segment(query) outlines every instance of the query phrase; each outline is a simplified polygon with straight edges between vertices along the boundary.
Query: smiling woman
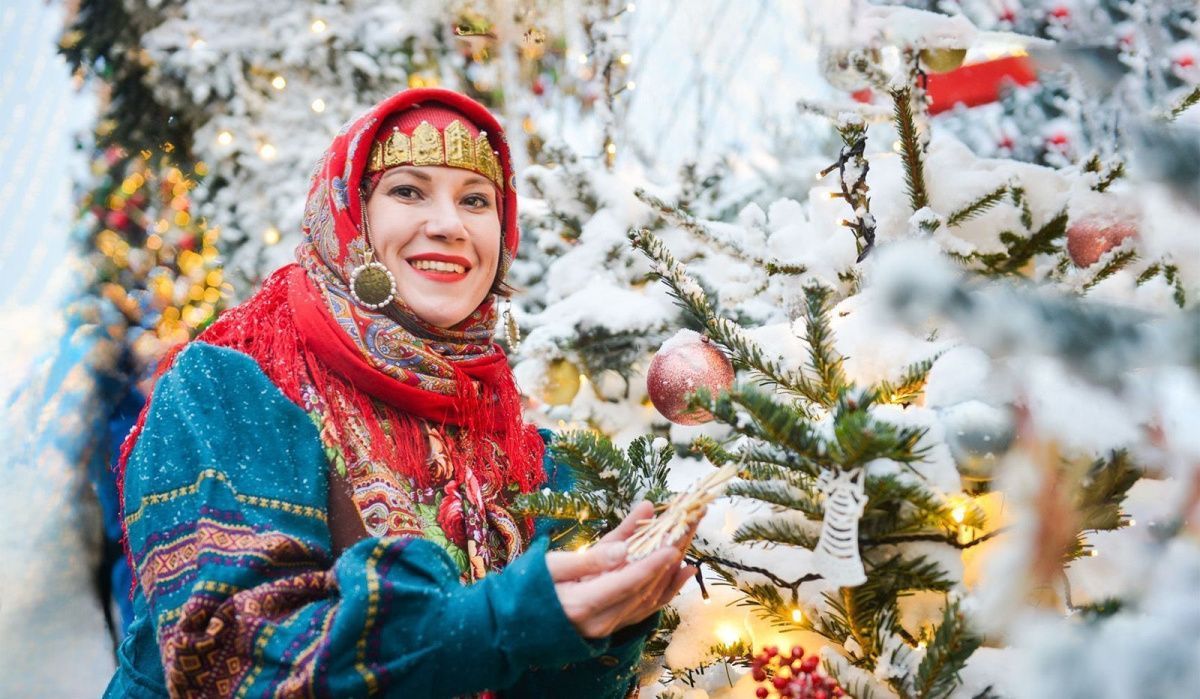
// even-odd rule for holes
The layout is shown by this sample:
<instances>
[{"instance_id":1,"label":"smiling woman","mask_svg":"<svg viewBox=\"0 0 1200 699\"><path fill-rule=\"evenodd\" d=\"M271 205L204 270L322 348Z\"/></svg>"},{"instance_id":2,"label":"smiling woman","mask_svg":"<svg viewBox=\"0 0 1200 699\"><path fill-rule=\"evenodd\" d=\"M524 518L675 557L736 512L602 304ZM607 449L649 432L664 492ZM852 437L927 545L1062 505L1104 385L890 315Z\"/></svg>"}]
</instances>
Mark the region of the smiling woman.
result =
<instances>
[{"instance_id":1,"label":"smiling woman","mask_svg":"<svg viewBox=\"0 0 1200 699\"><path fill-rule=\"evenodd\" d=\"M511 512L515 495L557 485L554 464L543 462L543 436L521 420L520 402L506 357L493 340L496 300L520 240L508 146L494 117L471 100L444 90L410 90L393 96L341 130L318 166L310 188L298 261L275 272L252 298L225 314L195 341L163 363L165 373L122 450L121 483L128 551L137 578L133 623L107 696L497 696L621 697L628 691L645 636L656 625L657 613L693 571L679 566L691 535L628 563L624 549L637 521L653 514L647 502L587 552L550 552L530 520Z\"/></svg>"},{"instance_id":2,"label":"smiling woman","mask_svg":"<svg viewBox=\"0 0 1200 699\"><path fill-rule=\"evenodd\" d=\"M405 299L413 312L436 326L448 328L463 320L481 304L497 280L501 245L501 226L496 186L482 176L464 169L441 166L402 166L388 170L374 187L366 206L367 234L376 256L393 275L399 298Z\"/></svg>"}]
</instances>

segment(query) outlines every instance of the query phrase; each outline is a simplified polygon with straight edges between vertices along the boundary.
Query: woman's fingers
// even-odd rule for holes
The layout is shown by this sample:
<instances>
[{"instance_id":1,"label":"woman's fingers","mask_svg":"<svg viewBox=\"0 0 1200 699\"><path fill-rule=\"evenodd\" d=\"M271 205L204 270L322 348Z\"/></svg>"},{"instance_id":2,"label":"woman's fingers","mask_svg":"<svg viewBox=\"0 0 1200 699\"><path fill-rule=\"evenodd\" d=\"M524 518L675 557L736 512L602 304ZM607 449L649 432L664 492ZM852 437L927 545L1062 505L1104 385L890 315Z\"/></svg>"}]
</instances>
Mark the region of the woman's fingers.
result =
<instances>
[{"instance_id":1,"label":"woman's fingers","mask_svg":"<svg viewBox=\"0 0 1200 699\"><path fill-rule=\"evenodd\" d=\"M603 637L622 625L629 611L645 604L652 588L656 586L665 569L670 568L673 560L671 549L662 549L647 557L618 569L578 582L556 585L559 599L567 616L583 635L590 638Z\"/></svg>"},{"instance_id":2,"label":"woman's fingers","mask_svg":"<svg viewBox=\"0 0 1200 699\"><path fill-rule=\"evenodd\" d=\"M554 551L546 554L546 564L552 579L556 582L572 581L616 569L623 565L626 559L626 544L622 541L599 542L596 545L583 550L571 551Z\"/></svg>"},{"instance_id":3,"label":"woman's fingers","mask_svg":"<svg viewBox=\"0 0 1200 699\"><path fill-rule=\"evenodd\" d=\"M635 532L640 522L654 517L654 506L649 500L643 500L635 506L620 524L601 538L601 542L621 540L625 540Z\"/></svg>"}]
</instances>

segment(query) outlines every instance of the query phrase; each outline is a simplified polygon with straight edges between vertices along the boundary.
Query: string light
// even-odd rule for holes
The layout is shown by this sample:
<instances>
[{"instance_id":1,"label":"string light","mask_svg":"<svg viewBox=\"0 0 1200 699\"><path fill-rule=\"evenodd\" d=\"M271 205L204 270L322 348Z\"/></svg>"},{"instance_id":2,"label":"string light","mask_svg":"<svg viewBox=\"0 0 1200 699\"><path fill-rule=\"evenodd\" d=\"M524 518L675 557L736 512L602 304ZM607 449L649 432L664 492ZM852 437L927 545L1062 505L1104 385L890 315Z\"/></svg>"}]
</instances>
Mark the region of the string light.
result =
<instances>
[{"instance_id":1,"label":"string light","mask_svg":"<svg viewBox=\"0 0 1200 699\"><path fill-rule=\"evenodd\" d=\"M636 86L636 82L631 80L626 83L625 88L626 89L630 91L631 91L635 90Z\"/></svg>"},{"instance_id":2,"label":"string light","mask_svg":"<svg viewBox=\"0 0 1200 699\"><path fill-rule=\"evenodd\" d=\"M281 75L277 75L272 79L271 83L274 88L278 90L282 90L286 87L287 83L286 79Z\"/></svg>"},{"instance_id":3,"label":"string light","mask_svg":"<svg viewBox=\"0 0 1200 699\"><path fill-rule=\"evenodd\" d=\"M193 37L189 43L190 48L195 49L200 49L206 47L206 42L201 38L197 37Z\"/></svg>"},{"instance_id":4,"label":"string light","mask_svg":"<svg viewBox=\"0 0 1200 699\"><path fill-rule=\"evenodd\" d=\"M715 634L722 645L727 646L732 646L738 643L741 637L740 630L737 626L728 622L717 625L715 630Z\"/></svg>"},{"instance_id":5,"label":"string light","mask_svg":"<svg viewBox=\"0 0 1200 699\"><path fill-rule=\"evenodd\" d=\"M627 52L620 55L618 59L619 63L624 66L628 66L632 61L632 57L630 53Z\"/></svg>"},{"instance_id":6,"label":"string light","mask_svg":"<svg viewBox=\"0 0 1200 699\"><path fill-rule=\"evenodd\" d=\"M263 240L266 245L275 245L280 241L281 235L279 230L274 226L269 226L263 233Z\"/></svg>"},{"instance_id":7,"label":"string light","mask_svg":"<svg viewBox=\"0 0 1200 699\"><path fill-rule=\"evenodd\" d=\"M951 517L955 522L960 524L965 520L966 512L966 508L965 504L960 504L955 506L951 513Z\"/></svg>"},{"instance_id":8,"label":"string light","mask_svg":"<svg viewBox=\"0 0 1200 699\"><path fill-rule=\"evenodd\" d=\"M224 146L230 145L233 141L233 133L227 130L222 130L217 135L217 143Z\"/></svg>"},{"instance_id":9,"label":"string light","mask_svg":"<svg viewBox=\"0 0 1200 699\"><path fill-rule=\"evenodd\" d=\"M311 22L310 28L313 34L318 34L323 33L327 28L327 24L324 20L320 19L316 19Z\"/></svg>"},{"instance_id":10,"label":"string light","mask_svg":"<svg viewBox=\"0 0 1200 699\"><path fill-rule=\"evenodd\" d=\"M312 101L311 106L312 111L317 113L321 113L326 109L326 104L324 100L320 98L317 98Z\"/></svg>"},{"instance_id":11,"label":"string light","mask_svg":"<svg viewBox=\"0 0 1200 699\"><path fill-rule=\"evenodd\" d=\"M273 160L277 154L276 148L268 142L264 142L259 147L259 155L265 160Z\"/></svg>"},{"instance_id":12,"label":"string light","mask_svg":"<svg viewBox=\"0 0 1200 699\"><path fill-rule=\"evenodd\" d=\"M800 608L797 607L792 609L791 614L791 618L794 623L798 623L802 622L803 618L803 614Z\"/></svg>"},{"instance_id":13,"label":"string light","mask_svg":"<svg viewBox=\"0 0 1200 699\"><path fill-rule=\"evenodd\" d=\"M605 147L605 152L610 156L616 154L616 145L612 142L608 142Z\"/></svg>"},{"instance_id":14,"label":"string light","mask_svg":"<svg viewBox=\"0 0 1200 699\"><path fill-rule=\"evenodd\" d=\"M632 2L631 2L626 5L626 11L631 13L636 11L636 4Z\"/></svg>"}]
</instances>

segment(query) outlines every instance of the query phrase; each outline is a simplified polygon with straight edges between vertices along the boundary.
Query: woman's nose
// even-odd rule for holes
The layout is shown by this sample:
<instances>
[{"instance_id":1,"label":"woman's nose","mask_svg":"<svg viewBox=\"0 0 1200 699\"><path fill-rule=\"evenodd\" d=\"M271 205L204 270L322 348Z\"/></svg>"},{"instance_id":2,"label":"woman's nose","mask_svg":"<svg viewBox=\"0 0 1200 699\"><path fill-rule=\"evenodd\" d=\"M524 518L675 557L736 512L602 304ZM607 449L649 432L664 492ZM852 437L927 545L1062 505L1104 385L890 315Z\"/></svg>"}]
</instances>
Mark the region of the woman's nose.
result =
<instances>
[{"instance_id":1,"label":"woman's nose","mask_svg":"<svg viewBox=\"0 0 1200 699\"><path fill-rule=\"evenodd\" d=\"M424 229L427 236L448 240L466 239L467 234L464 222L454 201L447 197L438 197L433 200L428 210L428 216L425 222Z\"/></svg>"}]
</instances>

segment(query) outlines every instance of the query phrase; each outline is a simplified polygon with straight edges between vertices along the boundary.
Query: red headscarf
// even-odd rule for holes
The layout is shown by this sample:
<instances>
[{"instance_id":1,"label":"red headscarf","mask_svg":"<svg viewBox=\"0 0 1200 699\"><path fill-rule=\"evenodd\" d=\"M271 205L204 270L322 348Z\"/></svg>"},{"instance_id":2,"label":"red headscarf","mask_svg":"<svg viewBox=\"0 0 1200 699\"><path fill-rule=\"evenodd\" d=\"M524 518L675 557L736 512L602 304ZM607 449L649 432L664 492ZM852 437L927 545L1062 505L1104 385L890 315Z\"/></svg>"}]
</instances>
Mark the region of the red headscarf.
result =
<instances>
[{"instance_id":1,"label":"red headscarf","mask_svg":"<svg viewBox=\"0 0 1200 699\"><path fill-rule=\"evenodd\" d=\"M389 315L357 305L348 291L349 272L364 261L366 245L362 222L369 178L366 174L371 146L395 127L412 130L424 120L440 130L457 118L475 138L483 132L500 166L501 223L504 251L499 273L506 271L518 247L517 202L509 148L499 123L484 107L462 95L443 89L413 89L398 93L342 127L313 173L304 219L304 240L297 249L297 263L275 271L253 297L222 315L198 340L238 350L251 356L290 400L321 418L322 438L340 449L347 461L383 465L421 485L429 484L427 432L432 425L451 437L443 446L457 480L475 482L494 490L514 484L527 493L543 481L541 438L521 419L519 397L504 353L493 341L495 299L490 294L467 319L446 330L422 321L399 299ZM121 474L143 426L146 410L122 446ZM165 358L160 373L170 367L174 355Z\"/></svg>"}]
</instances>

